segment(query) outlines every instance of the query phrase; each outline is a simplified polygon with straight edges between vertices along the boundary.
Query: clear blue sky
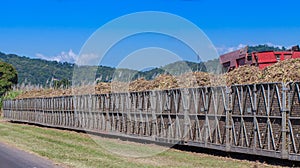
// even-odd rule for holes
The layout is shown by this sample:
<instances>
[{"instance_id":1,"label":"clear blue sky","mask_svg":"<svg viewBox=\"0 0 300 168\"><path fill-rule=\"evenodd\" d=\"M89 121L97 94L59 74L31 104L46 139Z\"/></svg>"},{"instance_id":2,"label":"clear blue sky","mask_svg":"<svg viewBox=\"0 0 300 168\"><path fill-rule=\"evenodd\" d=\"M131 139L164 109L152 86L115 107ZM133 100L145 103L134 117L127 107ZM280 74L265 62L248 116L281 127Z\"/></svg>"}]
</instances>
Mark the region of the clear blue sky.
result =
<instances>
[{"instance_id":1,"label":"clear blue sky","mask_svg":"<svg viewBox=\"0 0 300 168\"><path fill-rule=\"evenodd\" d=\"M1 2L0 19L0 51L7 53L15 53L21 55L32 57L36 57L37 53L50 57L60 55L62 51L67 52L71 49L77 54L84 43L94 31L107 22L120 16L134 12L145 11L160 11L172 13L188 19L202 29L221 53L242 44L254 44L271 43L277 45L290 46L296 44L300 44L300 1L296 0L279 1L243 0L229 0L225 1L205 0L147 0L143 1L137 0L112 0L108 1L94 0L25 0L7 0Z\"/></svg>"}]
</instances>

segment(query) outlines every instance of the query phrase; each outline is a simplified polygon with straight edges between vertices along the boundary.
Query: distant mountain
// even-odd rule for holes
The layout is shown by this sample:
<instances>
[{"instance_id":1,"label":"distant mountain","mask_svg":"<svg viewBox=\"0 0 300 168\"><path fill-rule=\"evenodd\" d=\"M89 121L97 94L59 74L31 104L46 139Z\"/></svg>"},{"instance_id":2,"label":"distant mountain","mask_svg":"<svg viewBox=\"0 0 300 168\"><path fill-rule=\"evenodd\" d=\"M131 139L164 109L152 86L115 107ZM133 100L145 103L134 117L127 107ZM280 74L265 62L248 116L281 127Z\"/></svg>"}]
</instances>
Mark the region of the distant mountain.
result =
<instances>
[{"instance_id":1,"label":"distant mountain","mask_svg":"<svg viewBox=\"0 0 300 168\"><path fill-rule=\"evenodd\" d=\"M165 74L178 75L188 72L193 71L200 71L207 72L207 70L205 66L205 63L201 62L202 63L198 63L186 61L176 61L178 62L171 63L166 65L162 67L152 69L148 71L143 72L139 72L134 78L143 77L148 80L154 79L157 76L161 74Z\"/></svg>"},{"instance_id":2,"label":"distant mountain","mask_svg":"<svg viewBox=\"0 0 300 168\"><path fill-rule=\"evenodd\" d=\"M120 69L116 70L115 68L104 66L87 66L82 69L81 75L85 76L87 74L91 72L96 71L95 79L99 81L110 82L112 79L117 80L125 81L132 80L142 77L148 80L150 80L154 78L160 74L166 74L179 75L186 72L191 71L202 71L206 72L217 73L221 72L221 67L218 58L204 62L198 63L186 61L179 61L160 67L154 67L146 69L139 71L127 69ZM39 59L33 59L26 57L21 57L17 55L13 54L5 54L0 52L0 61L2 61L13 65L16 69L18 73L18 82L21 83L39 85L50 85L51 81L59 81L63 80L72 81L73 71L76 66L75 64L67 63L62 63L54 61L50 61ZM248 52L257 51L268 51L272 50L277 51L286 50L283 46L282 48L265 45L259 45L255 46L248 46Z\"/></svg>"},{"instance_id":3,"label":"distant mountain","mask_svg":"<svg viewBox=\"0 0 300 168\"><path fill-rule=\"evenodd\" d=\"M281 47L268 46L267 44L262 44L264 45L250 46L248 48L248 52L250 53L256 51L254 52L269 51L283 51L287 49L284 47L279 48Z\"/></svg>"},{"instance_id":4,"label":"distant mountain","mask_svg":"<svg viewBox=\"0 0 300 168\"><path fill-rule=\"evenodd\" d=\"M29 84L27 83L35 84L46 85L47 81L51 81L51 79L61 79L65 78L67 79L71 79L74 64L66 63L61 63L54 61L48 61L40 59L33 59L26 57L21 57L17 55L13 54L5 54L0 52L0 60L4 62L8 63L14 66L16 69L18 73L18 83L24 83Z\"/></svg>"},{"instance_id":5,"label":"distant mountain","mask_svg":"<svg viewBox=\"0 0 300 168\"><path fill-rule=\"evenodd\" d=\"M34 59L22 56L23 57L13 54L5 54L0 52L0 61L8 63L13 65L16 69L18 73L18 83L48 86L50 85L51 81L63 80L67 80L72 81L73 71L76 66L75 64L67 63L68 62L62 63L55 61L50 61L39 59ZM213 69L219 65L218 59L212 60L212 61L197 63L185 61L180 61L172 63L162 67L154 68L150 68L143 71L139 71L127 69L116 69L111 67L103 66L85 66L81 75L84 75L93 71L96 71L95 79L99 81L109 82L113 79L124 81L129 80L127 79L133 80L138 78L143 77L148 80L152 79L161 74L166 74L179 75L186 72L191 71L198 71L211 72L211 69Z\"/></svg>"},{"instance_id":6,"label":"distant mountain","mask_svg":"<svg viewBox=\"0 0 300 168\"><path fill-rule=\"evenodd\" d=\"M73 70L75 65L70 63L64 62L66 63L62 63L55 61L50 61L39 59L33 59L26 57L21 57L17 55L13 54L5 54L0 52L0 61L8 63L14 66L18 73L18 83L30 84L37 85L44 85L42 86L48 85L54 80L62 80L64 79L71 80L73 75ZM101 73L103 81L111 79L112 75L114 71L114 68L106 67L102 66L96 67L91 66L84 69L88 72L93 69L97 70L97 73Z\"/></svg>"},{"instance_id":7,"label":"distant mountain","mask_svg":"<svg viewBox=\"0 0 300 168\"><path fill-rule=\"evenodd\" d=\"M206 66L206 71L210 73L219 74L222 72L222 68L220 63L219 58L214 58L216 59L209 60L205 62L204 61L205 68Z\"/></svg>"}]
</instances>

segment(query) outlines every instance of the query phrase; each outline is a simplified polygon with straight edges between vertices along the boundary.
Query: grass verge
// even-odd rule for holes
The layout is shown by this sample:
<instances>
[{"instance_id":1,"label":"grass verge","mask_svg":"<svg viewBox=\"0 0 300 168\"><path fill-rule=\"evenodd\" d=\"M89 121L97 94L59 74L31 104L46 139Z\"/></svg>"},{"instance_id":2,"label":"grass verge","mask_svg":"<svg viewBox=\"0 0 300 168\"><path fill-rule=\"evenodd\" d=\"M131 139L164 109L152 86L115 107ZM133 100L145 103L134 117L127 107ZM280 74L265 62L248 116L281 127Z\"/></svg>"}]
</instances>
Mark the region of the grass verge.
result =
<instances>
[{"instance_id":1,"label":"grass verge","mask_svg":"<svg viewBox=\"0 0 300 168\"><path fill-rule=\"evenodd\" d=\"M137 151L154 150L160 150L164 148L156 145L142 145L138 143L126 142L115 139L110 139L98 137L97 141L102 142L101 145L89 136L85 134L71 131L66 131L21 124L16 124L3 121L0 121L0 141L10 144L26 151L32 152L49 159L66 167L76 167L80 168L91 167L168 167L222 167L226 168L243 167L270 167L264 164L246 161L237 160L229 158L208 155L181 151L173 149L166 149L162 152L156 155L150 157L136 158L120 156L110 152L101 146L106 145L112 148L126 148L134 148L139 150Z\"/></svg>"}]
</instances>

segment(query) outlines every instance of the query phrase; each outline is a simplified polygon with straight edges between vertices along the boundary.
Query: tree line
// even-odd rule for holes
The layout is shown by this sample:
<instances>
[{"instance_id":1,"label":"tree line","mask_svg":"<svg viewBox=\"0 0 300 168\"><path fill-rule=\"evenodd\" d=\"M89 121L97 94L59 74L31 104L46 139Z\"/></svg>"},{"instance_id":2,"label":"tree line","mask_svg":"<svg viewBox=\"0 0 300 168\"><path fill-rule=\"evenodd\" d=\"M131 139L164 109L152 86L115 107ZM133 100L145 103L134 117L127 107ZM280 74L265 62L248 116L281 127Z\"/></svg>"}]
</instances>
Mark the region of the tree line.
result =
<instances>
[{"instance_id":1,"label":"tree line","mask_svg":"<svg viewBox=\"0 0 300 168\"><path fill-rule=\"evenodd\" d=\"M0 52L0 61L7 63L12 65L18 73L18 77L17 79L19 84L30 85L39 85L45 87L69 87L72 83L73 71L76 66L75 64L65 62L63 63L55 61L50 61L39 59L34 59L23 56L19 56L14 54L6 54ZM161 74L166 74L179 75L188 71L218 72L220 69L219 58L203 62L198 62L198 63L186 61L179 61L166 65L162 67L157 67L150 69L146 71L139 71L127 69L116 69L112 67L104 66L86 66L83 68L81 68L82 72L80 75L84 76L92 71L96 71L95 77L95 81L102 82L109 82L115 79L113 77L120 76L117 80L126 81L129 77L131 81L142 77L148 80L154 79L157 76ZM263 51L276 50L274 51L286 50L284 47L280 48L266 45L259 45L255 46L248 46L248 52L259 51Z\"/></svg>"}]
</instances>

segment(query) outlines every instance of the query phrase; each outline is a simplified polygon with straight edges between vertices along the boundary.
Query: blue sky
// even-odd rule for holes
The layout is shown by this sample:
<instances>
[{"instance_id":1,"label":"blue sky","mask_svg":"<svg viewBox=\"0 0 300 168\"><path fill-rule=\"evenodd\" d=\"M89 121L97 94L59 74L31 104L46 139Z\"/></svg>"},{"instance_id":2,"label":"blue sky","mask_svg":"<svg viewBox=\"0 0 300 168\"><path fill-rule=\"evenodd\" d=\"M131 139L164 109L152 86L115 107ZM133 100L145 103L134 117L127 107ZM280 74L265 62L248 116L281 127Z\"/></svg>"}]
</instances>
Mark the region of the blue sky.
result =
<instances>
[{"instance_id":1,"label":"blue sky","mask_svg":"<svg viewBox=\"0 0 300 168\"><path fill-rule=\"evenodd\" d=\"M143 11L159 11L168 12L183 17L197 25L208 37L219 51L221 53L228 51L247 44L253 45L267 43L289 47L295 44L300 44L300 15L299 11L300 1L295 0L283 1L258 1L260 0L242 1L235 0L229 1L197 0L162 0L158 1L154 0L149 1L127 0L95 1L97 0L29 0L23 1L19 0L1 1L0 20L0 52L13 53L35 58L35 57L60 60L61 59L70 60L74 55L78 54L82 46L85 42L98 28L111 20L126 14Z\"/></svg>"}]
</instances>

